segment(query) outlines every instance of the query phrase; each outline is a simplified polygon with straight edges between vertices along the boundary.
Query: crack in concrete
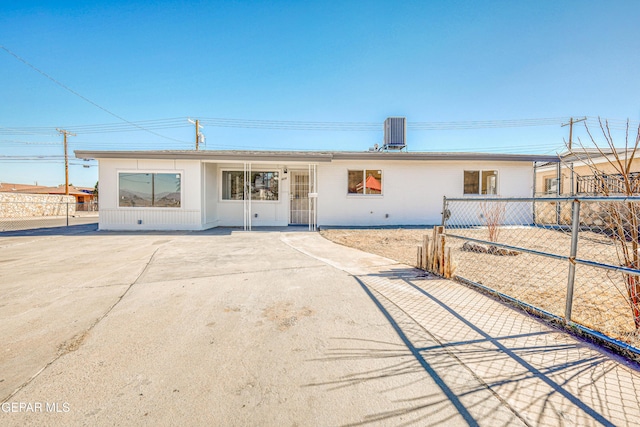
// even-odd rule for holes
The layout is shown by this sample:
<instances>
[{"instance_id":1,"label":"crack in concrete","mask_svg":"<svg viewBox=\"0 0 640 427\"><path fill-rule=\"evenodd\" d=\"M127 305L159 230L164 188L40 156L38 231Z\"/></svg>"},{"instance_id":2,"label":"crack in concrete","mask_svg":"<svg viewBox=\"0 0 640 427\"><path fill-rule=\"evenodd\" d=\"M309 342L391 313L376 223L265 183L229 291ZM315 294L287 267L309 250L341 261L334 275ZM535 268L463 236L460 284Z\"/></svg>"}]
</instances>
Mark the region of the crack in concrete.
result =
<instances>
[{"instance_id":1,"label":"crack in concrete","mask_svg":"<svg viewBox=\"0 0 640 427\"><path fill-rule=\"evenodd\" d=\"M247 270L248 271L230 272L204 275L200 276L181 276L180 278L160 280L158 281L140 282L145 284L156 283L167 283L186 280L199 279L218 277L231 276L247 274L258 274L271 272L284 271L288 271L306 269L313 269L324 268L328 266L324 263L310 266L291 267L287 267L275 269Z\"/></svg>"},{"instance_id":2,"label":"crack in concrete","mask_svg":"<svg viewBox=\"0 0 640 427\"><path fill-rule=\"evenodd\" d=\"M3 399L0 403L4 403L8 401L31 383L43 372L63 356L79 349L89 335L90 331L112 312L112 311L123 299L131 289L135 285L148 269L152 262L156 254L160 248L157 248L152 254L143 269L133 282L129 284L127 288L107 310L99 317L85 330L59 345L57 354L53 359L48 362L30 378L22 384L15 390Z\"/></svg>"}]
</instances>

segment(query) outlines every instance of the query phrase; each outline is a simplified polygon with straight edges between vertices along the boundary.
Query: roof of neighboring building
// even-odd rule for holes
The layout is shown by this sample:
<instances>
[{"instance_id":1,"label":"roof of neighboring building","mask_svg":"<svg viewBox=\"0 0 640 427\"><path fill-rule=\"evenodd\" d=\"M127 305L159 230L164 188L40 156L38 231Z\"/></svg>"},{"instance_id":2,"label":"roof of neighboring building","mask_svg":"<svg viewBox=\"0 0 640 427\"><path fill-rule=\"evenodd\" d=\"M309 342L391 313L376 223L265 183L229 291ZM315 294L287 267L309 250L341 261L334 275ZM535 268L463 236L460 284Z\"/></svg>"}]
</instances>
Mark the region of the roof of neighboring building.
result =
<instances>
[{"instance_id":1,"label":"roof of neighboring building","mask_svg":"<svg viewBox=\"0 0 640 427\"><path fill-rule=\"evenodd\" d=\"M5 183L0 183L0 192L26 193L31 194L65 194L65 186L61 185L56 187L51 187L25 184ZM69 185L69 195L89 195L93 194L94 190L93 188L83 187L78 187Z\"/></svg>"},{"instance_id":2,"label":"roof of neighboring building","mask_svg":"<svg viewBox=\"0 0 640 427\"><path fill-rule=\"evenodd\" d=\"M633 148L618 148L612 149L608 147L601 149L586 147L581 147L579 148L575 148L570 151L566 151L559 154L560 161L564 164L570 164L574 162L601 163L605 163L609 160L614 160L615 158L614 151L623 162L626 157L630 157L633 152ZM640 160L640 153L636 153L635 159L636 158ZM556 161L548 163L554 163L553 167L556 167L555 163L558 163L557 159ZM547 164L539 166L544 169L545 166L551 166Z\"/></svg>"},{"instance_id":3,"label":"roof of neighboring building","mask_svg":"<svg viewBox=\"0 0 640 427\"><path fill-rule=\"evenodd\" d=\"M14 183L0 182L0 192L11 192L22 191L27 189L31 189L46 188L46 186L37 185L23 184Z\"/></svg>"},{"instance_id":4,"label":"roof of neighboring building","mask_svg":"<svg viewBox=\"0 0 640 427\"><path fill-rule=\"evenodd\" d=\"M148 151L95 151L75 150L76 158L90 159L191 159L227 161L232 160L245 161L316 162L330 162L334 160L464 160L480 161L484 160L497 161L553 162L559 162L558 155L512 154L489 153L439 152L376 151L353 152L343 151L255 151L233 150L192 150L176 151L170 150Z\"/></svg>"}]
</instances>

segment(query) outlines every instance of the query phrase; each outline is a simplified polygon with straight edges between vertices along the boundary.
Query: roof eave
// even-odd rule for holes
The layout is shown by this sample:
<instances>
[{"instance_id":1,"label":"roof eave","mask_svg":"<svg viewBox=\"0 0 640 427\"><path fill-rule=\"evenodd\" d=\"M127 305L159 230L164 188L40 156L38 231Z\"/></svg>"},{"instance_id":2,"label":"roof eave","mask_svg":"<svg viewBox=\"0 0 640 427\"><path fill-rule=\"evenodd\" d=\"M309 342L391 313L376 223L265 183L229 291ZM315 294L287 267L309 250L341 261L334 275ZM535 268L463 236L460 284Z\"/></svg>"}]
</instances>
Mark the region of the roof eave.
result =
<instances>
[{"instance_id":1,"label":"roof eave","mask_svg":"<svg viewBox=\"0 0 640 427\"><path fill-rule=\"evenodd\" d=\"M559 162L558 156L552 155L516 154L486 153L446 152L336 152L332 157L337 160L359 160L368 159L405 160L454 161L458 160L461 161L480 161L485 160L489 161L544 162Z\"/></svg>"},{"instance_id":2,"label":"roof eave","mask_svg":"<svg viewBox=\"0 0 640 427\"><path fill-rule=\"evenodd\" d=\"M270 162L331 162L332 154L324 153L273 152L227 152L205 151L186 151L182 152L174 151L90 151L78 150L74 152L77 158L86 160L97 159L129 159L133 158L152 159L179 159L183 160L236 161L248 160L257 162L261 161Z\"/></svg>"},{"instance_id":3,"label":"roof eave","mask_svg":"<svg viewBox=\"0 0 640 427\"><path fill-rule=\"evenodd\" d=\"M148 159L180 159L214 161L295 162L313 163L318 162L330 162L334 160L402 160L425 161L483 161L546 162L554 163L559 162L558 156L554 155L483 153L409 152L382 152L378 151L352 152L298 152L284 151L280 152L256 151L94 151L76 150L75 154L77 158L88 160L93 159L131 159L135 158Z\"/></svg>"}]
</instances>

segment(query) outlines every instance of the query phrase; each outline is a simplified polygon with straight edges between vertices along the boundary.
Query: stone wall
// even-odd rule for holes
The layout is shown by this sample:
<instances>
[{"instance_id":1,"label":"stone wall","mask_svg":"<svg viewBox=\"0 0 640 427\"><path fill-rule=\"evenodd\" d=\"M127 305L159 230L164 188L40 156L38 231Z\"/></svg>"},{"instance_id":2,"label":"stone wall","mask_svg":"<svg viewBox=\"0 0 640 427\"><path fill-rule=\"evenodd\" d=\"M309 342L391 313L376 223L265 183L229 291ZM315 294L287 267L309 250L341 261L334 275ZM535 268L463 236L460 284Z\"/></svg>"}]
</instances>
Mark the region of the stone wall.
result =
<instances>
[{"instance_id":1,"label":"stone wall","mask_svg":"<svg viewBox=\"0 0 640 427\"><path fill-rule=\"evenodd\" d=\"M18 193L4 193L0 192L0 218L42 217L47 216L66 216L75 214L76 210L76 202L74 196Z\"/></svg>"}]
</instances>

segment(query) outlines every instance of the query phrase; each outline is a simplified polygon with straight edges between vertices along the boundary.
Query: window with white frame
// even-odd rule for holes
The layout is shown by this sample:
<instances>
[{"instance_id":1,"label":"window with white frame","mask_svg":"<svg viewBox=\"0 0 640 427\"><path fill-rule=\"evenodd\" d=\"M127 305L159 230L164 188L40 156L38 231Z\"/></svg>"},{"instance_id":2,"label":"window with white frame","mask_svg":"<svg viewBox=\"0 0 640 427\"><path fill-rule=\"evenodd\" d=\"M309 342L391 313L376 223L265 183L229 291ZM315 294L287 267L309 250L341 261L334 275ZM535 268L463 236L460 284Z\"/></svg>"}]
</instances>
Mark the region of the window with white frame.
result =
<instances>
[{"instance_id":1,"label":"window with white frame","mask_svg":"<svg viewBox=\"0 0 640 427\"><path fill-rule=\"evenodd\" d=\"M371 170L348 170L348 194L378 195L382 194L382 170Z\"/></svg>"},{"instance_id":2,"label":"window with white frame","mask_svg":"<svg viewBox=\"0 0 640 427\"><path fill-rule=\"evenodd\" d=\"M256 201L277 201L279 197L279 175L278 171L255 171L250 173L250 182L251 200ZM245 175L243 171L222 171L222 200L244 200L244 193Z\"/></svg>"},{"instance_id":3,"label":"window with white frame","mask_svg":"<svg viewBox=\"0 0 640 427\"><path fill-rule=\"evenodd\" d=\"M493 170L473 170L471 171L464 171L464 194L473 195L471 194L493 195L497 195L497 171Z\"/></svg>"},{"instance_id":4,"label":"window with white frame","mask_svg":"<svg viewBox=\"0 0 640 427\"><path fill-rule=\"evenodd\" d=\"M552 177L550 178L545 178L544 185L544 190L546 194L557 194L558 185L558 181L557 177Z\"/></svg>"},{"instance_id":5,"label":"window with white frame","mask_svg":"<svg viewBox=\"0 0 640 427\"><path fill-rule=\"evenodd\" d=\"M128 172L121 172L118 174L119 188L119 207L148 207L177 208L181 207L181 173L150 173Z\"/></svg>"}]
</instances>

